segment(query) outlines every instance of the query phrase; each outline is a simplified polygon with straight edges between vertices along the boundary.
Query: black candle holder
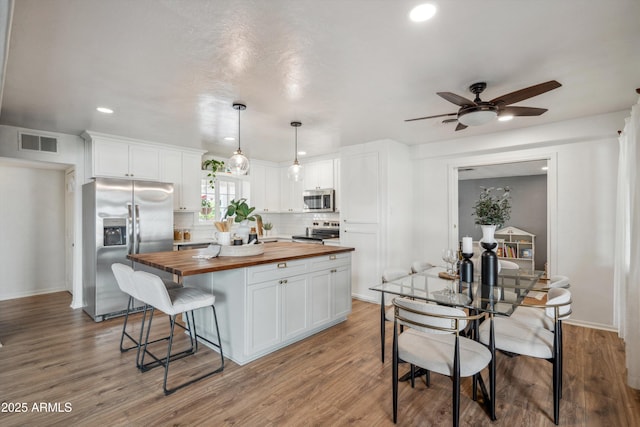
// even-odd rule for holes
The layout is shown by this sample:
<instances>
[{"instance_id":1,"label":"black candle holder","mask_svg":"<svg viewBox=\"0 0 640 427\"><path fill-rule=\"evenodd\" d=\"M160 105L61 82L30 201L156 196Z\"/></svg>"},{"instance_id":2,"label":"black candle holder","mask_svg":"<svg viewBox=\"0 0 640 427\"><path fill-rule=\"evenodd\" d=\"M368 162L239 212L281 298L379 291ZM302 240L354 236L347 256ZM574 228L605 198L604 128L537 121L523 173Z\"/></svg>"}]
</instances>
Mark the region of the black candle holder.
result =
<instances>
[{"instance_id":1,"label":"black candle holder","mask_svg":"<svg viewBox=\"0 0 640 427\"><path fill-rule=\"evenodd\" d=\"M481 296L483 300L491 300L493 296L493 287L497 285L498 277L498 259L496 253L491 250L497 246L497 242L485 243L487 242L481 242L481 246L485 249L481 256Z\"/></svg>"},{"instance_id":2,"label":"black candle holder","mask_svg":"<svg viewBox=\"0 0 640 427\"><path fill-rule=\"evenodd\" d=\"M463 283L467 283L468 289L471 290L471 285L474 280L474 268L473 263L470 259L475 254L471 253L462 253L463 258L460 262L460 287L459 292L462 293L462 287Z\"/></svg>"}]
</instances>

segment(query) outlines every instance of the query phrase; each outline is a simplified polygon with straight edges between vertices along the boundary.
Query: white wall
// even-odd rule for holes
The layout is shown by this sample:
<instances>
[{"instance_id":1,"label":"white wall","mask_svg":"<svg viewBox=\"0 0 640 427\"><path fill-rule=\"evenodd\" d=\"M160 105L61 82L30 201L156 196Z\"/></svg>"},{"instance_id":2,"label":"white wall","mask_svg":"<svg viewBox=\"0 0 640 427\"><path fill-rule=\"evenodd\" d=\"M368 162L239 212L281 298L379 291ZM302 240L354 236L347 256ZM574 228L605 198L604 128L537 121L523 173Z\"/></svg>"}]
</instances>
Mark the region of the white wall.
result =
<instances>
[{"instance_id":1,"label":"white wall","mask_svg":"<svg viewBox=\"0 0 640 427\"><path fill-rule=\"evenodd\" d=\"M0 300L4 300L42 293L66 290L65 275L64 227L65 212L64 197L64 170L42 169L4 164L0 166L0 192L4 201L0 204L0 224L2 224L2 237L0 241L0 269L3 273L0 290Z\"/></svg>"},{"instance_id":2,"label":"white wall","mask_svg":"<svg viewBox=\"0 0 640 427\"><path fill-rule=\"evenodd\" d=\"M0 125L0 156L9 159L18 159L40 163L35 169L51 166L60 170L71 168L75 170L77 178L84 176L84 140L78 136ZM73 299L71 304L73 308L82 308L82 243L81 227L82 210L81 191L82 179L76 179L74 192L75 242L73 250ZM56 137L58 141L58 153L45 153L19 149L18 136L21 131L28 133ZM43 241L55 239L58 231L64 233L64 220L56 230L49 228L42 228L39 235L35 237ZM14 225L22 230L22 235L30 235L30 229L31 223L23 222ZM20 261L15 253L9 253L7 258L9 265L17 265ZM7 180L2 179L4 185L21 185L15 177ZM22 290L14 290L22 295L29 293L29 288ZM60 202L64 207L64 193L59 193ZM61 172L63 183L60 188L64 191L64 172ZM17 202L21 199L5 199L9 202ZM60 266L64 270L64 257ZM32 270L34 264L30 264Z\"/></svg>"},{"instance_id":3,"label":"white wall","mask_svg":"<svg viewBox=\"0 0 640 427\"><path fill-rule=\"evenodd\" d=\"M460 139L414 147L414 156L417 160L414 166L414 197L417 204L414 228L421 231L414 242L415 252L427 260L439 262L441 249L456 241L457 232L452 204L446 202L451 194L458 195L450 176L450 168L454 166L512 161L519 159L550 158L549 182L551 199L549 203L550 228L549 256L552 274L564 274L570 277L573 302L572 322L613 330L613 253L617 163L617 130L622 128L628 111L609 114L513 131Z\"/></svg>"}]
</instances>

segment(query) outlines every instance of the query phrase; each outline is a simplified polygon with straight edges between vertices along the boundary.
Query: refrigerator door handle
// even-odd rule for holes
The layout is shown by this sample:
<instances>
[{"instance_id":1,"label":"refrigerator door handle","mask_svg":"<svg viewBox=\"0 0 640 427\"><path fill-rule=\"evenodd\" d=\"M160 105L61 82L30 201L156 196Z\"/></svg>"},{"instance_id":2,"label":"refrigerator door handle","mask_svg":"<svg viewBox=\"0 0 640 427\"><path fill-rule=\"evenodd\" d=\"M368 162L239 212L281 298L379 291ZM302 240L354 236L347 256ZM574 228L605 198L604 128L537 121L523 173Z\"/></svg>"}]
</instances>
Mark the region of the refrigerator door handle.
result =
<instances>
[{"instance_id":1,"label":"refrigerator door handle","mask_svg":"<svg viewBox=\"0 0 640 427\"><path fill-rule=\"evenodd\" d=\"M135 232L136 236L135 243L135 253L138 254L140 249L140 244L141 240L140 233L140 208L138 204L136 204L135 207Z\"/></svg>"},{"instance_id":2,"label":"refrigerator door handle","mask_svg":"<svg viewBox=\"0 0 640 427\"><path fill-rule=\"evenodd\" d=\"M133 252L133 232L134 234L133 227L133 220L132 205L128 203L127 204L128 215L127 220L127 250L128 254L132 254Z\"/></svg>"}]
</instances>

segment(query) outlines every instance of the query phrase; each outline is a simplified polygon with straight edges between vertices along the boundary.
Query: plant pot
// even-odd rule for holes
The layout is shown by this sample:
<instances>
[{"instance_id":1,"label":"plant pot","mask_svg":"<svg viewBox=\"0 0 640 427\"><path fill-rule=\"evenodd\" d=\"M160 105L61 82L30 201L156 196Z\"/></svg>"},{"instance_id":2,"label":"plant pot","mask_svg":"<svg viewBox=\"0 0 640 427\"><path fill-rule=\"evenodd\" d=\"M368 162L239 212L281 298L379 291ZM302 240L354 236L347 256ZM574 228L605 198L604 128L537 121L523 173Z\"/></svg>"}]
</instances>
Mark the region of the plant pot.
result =
<instances>
[{"instance_id":1,"label":"plant pot","mask_svg":"<svg viewBox=\"0 0 640 427\"><path fill-rule=\"evenodd\" d=\"M482 243L497 243L497 241L494 236L495 234L496 229L496 225L481 225L482 232L483 236L481 240L479 241Z\"/></svg>"}]
</instances>

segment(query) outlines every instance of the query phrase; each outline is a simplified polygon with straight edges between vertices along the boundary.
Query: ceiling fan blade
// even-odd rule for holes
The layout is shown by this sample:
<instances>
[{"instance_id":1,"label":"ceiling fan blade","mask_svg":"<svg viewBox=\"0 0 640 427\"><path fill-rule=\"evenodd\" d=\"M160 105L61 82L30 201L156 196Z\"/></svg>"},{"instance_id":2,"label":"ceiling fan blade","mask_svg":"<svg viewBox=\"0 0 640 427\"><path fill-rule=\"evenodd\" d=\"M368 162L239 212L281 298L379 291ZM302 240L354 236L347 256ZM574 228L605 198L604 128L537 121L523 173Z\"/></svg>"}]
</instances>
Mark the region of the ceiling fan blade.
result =
<instances>
[{"instance_id":1,"label":"ceiling fan blade","mask_svg":"<svg viewBox=\"0 0 640 427\"><path fill-rule=\"evenodd\" d=\"M493 99L489 102L496 104L508 105L528 99L562 86L559 82L553 80L547 82L525 88Z\"/></svg>"},{"instance_id":2,"label":"ceiling fan blade","mask_svg":"<svg viewBox=\"0 0 640 427\"><path fill-rule=\"evenodd\" d=\"M457 131L462 130L467 128L467 126L461 123L457 123L459 124L457 125L455 131Z\"/></svg>"},{"instance_id":3,"label":"ceiling fan blade","mask_svg":"<svg viewBox=\"0 0 640 427\"><path fill-rule=\"evenodd\" d=\"M455 116L458 114L456 113L449 113L445 114L431 116L423 117L411 119L406 119L405 122L420 120L427 119L442 117L449 116Z\"/></svg>"},{"instance_id":4,"label":"ceiling fan blade","mask_svg":"<svg viewBox=\"0 0 640 427\"><path fill-rule=\"evenodd\" d=\"M526 107L510 106L509 107L501 108L499 114L500 115L523 116L539 116L549 110L542 108Z\"/></svg>"},{"instance_id":5,"label":"ceiling fan blade","mask_svg":"<svg viewBox=\"0 0 640 427\"><path fill-rule=\"evenodd\" d=\"M446 119L442 121L443 124L457 122L457 118L455 119Z\"/></svg>"},{"instance_id":6,"label":"ceiling fan blade","mask_svg":"<svg viewBox=\"0 0 640 427\"><path fill-rule=\"evenodd\" d=\"M437 94L446 100L457 105L462 107L465 106L470 106L477 105L473 101L453 93L449 92L437 92Z\"/></svg>"}]
</instances>

